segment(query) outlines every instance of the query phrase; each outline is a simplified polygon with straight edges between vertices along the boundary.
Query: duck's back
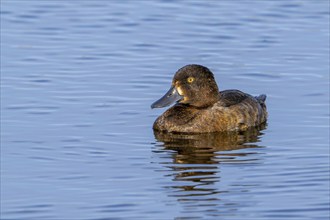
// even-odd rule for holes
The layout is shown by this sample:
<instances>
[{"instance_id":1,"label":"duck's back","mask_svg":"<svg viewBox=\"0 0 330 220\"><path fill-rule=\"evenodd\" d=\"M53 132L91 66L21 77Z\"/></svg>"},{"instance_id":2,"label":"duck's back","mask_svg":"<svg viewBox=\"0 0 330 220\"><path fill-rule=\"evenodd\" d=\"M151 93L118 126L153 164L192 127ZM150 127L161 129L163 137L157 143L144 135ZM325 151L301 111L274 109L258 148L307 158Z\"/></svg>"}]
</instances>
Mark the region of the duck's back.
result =
<instances>
[{"instance_id":1,"label":"duck's back","mask_svg":"<svg viewBox=\"0 0 330 220\"><path fill-rule=\"evenodd\" d=\"M225 90L220 92L220 97L218 103L218 104L223 106L225 107L229 107L234 105L239 104L245 101L245 100L252 101L257 101L259 104L264 105L265 105L266 95L264 94L254 97L250 95L239 90Z\"/></svg>"},{"instance_id":2,"label":"duck's back","mask_svg":"<svg viewBox=\"0 0 330 220\"><path fill-rule=\"evenodd\" d=\"M233 130L245 130L249 127L254 127L266 122L267 118L267 111L265 101L267 96L263 94L255 97L243 92L236 90L226 90L220 92L220 96L219 101L213 107L218 110L213 111L222 116L227 122L223 122L231 126Z\"/></svg>"},{"instance_id":3,"label":"duck's back","mask_svg":"<svg viewBox=\"0 0 330 220\"><path fill-rule=\"evenodd\" d=\"M219 100L212 106L205 108L197 108L187 105L178 104L169 109L154 122L154 129L172 132L181 132L196 133L230 131L242 131L246 130L250 127L255 127L264 123L267 118L267 112L265 102L266 96L262 95L255 97L238 90L226 90L220 92Z\"/></svg>"}]
</instances>

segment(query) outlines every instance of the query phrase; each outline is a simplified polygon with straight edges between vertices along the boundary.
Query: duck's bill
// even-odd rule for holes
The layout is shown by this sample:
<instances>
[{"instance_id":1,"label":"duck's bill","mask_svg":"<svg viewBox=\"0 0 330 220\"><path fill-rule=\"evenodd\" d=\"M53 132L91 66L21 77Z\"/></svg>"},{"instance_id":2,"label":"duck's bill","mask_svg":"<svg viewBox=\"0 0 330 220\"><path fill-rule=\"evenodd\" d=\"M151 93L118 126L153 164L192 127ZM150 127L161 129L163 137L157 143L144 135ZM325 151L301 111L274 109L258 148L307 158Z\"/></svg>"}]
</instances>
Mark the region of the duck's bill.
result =
<instances>
[{"instance_id":1,"label":"duck's bill","mask_svg":"<svg viewBox=\"0 0 330 220\"><path fill-rule=\"evenodd\" d=\"M180 95L174 86L172 86L168 92L161 98L155 102L151 105L151 108L160 108L168 106L175 102L180 101L184 97Z\"/></svg>"}]
</instances>

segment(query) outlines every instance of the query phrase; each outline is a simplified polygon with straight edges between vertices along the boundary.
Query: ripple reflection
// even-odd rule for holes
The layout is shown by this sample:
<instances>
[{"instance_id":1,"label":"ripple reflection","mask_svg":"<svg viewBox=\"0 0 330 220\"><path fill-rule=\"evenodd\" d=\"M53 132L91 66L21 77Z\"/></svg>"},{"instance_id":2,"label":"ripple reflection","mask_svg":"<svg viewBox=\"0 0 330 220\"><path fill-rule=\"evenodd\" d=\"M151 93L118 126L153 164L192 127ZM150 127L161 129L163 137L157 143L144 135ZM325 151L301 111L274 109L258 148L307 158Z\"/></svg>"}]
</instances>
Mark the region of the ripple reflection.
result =
<instances>
[{"instance_id":1,"label":"ripple reflection","mask_svg":"<svg viewBox=\"0 0 330 220\"><path fill-rule=\"evenodd\" d=\"M251 129L245 132L216 133L198 134L174 134L170 133L154 132L155 137L159 142L156 146L154 153L160 155L162 159L160 163L165 169L166 172L165 177L172 176L172 181L163 188L170 189L169 196L177 198L178 201L182 202L187 209L195 208L197 210L218 206L220 203L239 205L232 201L224 203L218 194L231 193L225 188L219 187L221 184L221 165L228 164L232 164L236 165L244 163L244 165L258 162L258 157L254 156L259 154L256 149L262 147L256 144L262 135L261 131L266 125L259 129ZM246 150L248 149L254 149L256 150Z\"/></svg>"}]
</instances>

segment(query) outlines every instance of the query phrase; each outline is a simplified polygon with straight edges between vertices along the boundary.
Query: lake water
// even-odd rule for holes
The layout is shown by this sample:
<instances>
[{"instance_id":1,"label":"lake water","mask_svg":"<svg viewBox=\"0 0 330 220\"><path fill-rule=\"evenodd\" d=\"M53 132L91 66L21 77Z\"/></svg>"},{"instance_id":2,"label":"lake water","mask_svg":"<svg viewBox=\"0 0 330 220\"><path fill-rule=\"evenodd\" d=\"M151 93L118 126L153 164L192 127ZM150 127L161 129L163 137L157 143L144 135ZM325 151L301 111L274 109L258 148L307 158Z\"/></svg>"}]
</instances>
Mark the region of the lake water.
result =
<instances>
[{"instance_id":1,"label":"lake water","mask_svg":"<svg viewBox=\"0 0 330 220\"><path fill-rule=\"evenodd\" d=\"M148 219L275 219L329 219L329 4L328 0L255 1L75 1L1 0L1 219L65 220ZM212 134L191 136L153 134L152 123L165 109L150 110L150 105L167 91L176 70L190 62L208 66L214 73L220 89L238 89L254 95L266 93L269 118L267 126L261 131L253 130L241 135Z\"/></svg>"}]
</instances>

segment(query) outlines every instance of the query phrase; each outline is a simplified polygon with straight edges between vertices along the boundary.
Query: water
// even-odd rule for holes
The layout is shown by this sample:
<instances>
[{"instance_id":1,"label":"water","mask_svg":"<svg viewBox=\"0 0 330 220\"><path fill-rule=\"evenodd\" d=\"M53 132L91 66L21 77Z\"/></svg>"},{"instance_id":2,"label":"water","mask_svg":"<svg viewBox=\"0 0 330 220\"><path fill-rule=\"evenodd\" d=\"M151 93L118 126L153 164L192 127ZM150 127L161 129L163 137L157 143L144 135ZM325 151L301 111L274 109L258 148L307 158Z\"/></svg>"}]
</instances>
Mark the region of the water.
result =
<instances>
[{"instance_id":1,"label":"water","mask_svg":"<svg viewBox=\"0 0 330 220\"><path fill-rule=\"evenodd\" d=\"M204 1L63 1L2 0L1 5L1 219L84 219L89 220L114 219L328 219L329 215L329 0L312 1ZM227 135L215 134L192 136L154 134L151 128L154 120L164 109L151 110L150 105L168 90L172 77L177 69L189 63L198 63L208 67L213 71L221 89L239 89L254 95L266 93L269 112L268 126L262 131L253 130L241 135Z\"/></svg>"}]
</instances>

